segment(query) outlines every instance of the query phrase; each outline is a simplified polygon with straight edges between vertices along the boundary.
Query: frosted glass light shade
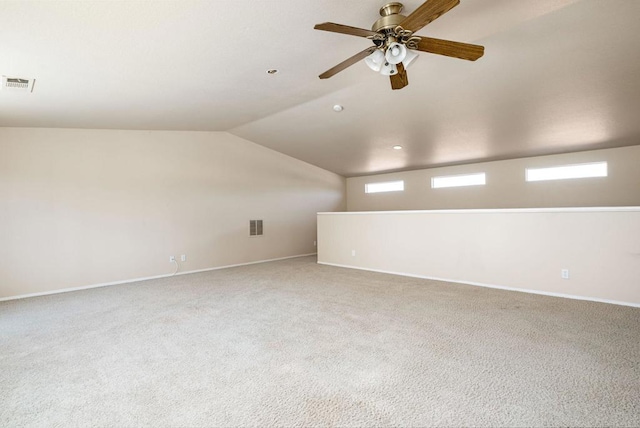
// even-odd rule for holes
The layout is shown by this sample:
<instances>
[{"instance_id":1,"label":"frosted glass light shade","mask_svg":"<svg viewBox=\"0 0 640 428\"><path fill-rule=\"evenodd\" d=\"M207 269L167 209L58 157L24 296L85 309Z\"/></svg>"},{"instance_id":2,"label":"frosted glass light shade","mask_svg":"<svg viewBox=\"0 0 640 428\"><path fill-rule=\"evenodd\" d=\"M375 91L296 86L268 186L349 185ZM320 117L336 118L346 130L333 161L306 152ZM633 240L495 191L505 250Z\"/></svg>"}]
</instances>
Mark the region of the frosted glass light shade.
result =
<instances>
[{"instance_id":1,"label":"frosted glass light shade","mask_svg":"<svg viewBox=\"0 0 640 428\"><path fill-rule=\"evenodd\" d=\"M393 65L398 64L404 60L407 54L407 48L403 45L399 43L395 42L390 44L385 54L386 61Z\"/></svg>"},{"instance_id":2,"label":"frosted glass light shade","mask_svg":"<svg viewBox=\"0 0 640 428\"><path fill-rule=\"evenodd\" d=\"M385 62L385 55L381 50L377 49L371 54L365 58L365 62L369 68L374 71L379 72Z\"/></svg>"},{"instance_id":3,"label":"frosted glass light shade","mask_svg":"<svg viewBox=\"0 0 640 428\"><path fill-rule=\"evenodd\" d=\"M380 73L383 75L388 76L397 74L397 66L388 62L385 62L381 68Z\"/></svg>"},{"instance_id":4,"label":"frosted glass light shade","mask_svg":"<svg viewBox=\"0 0 640 428\"><path fill-rule=\"evenodd\" d=\"M405 58L402 62L406 70L406 68L407 68L417 59L419 55L412 51L408 49L407 49Z\"/></svg>"}]
</instances>

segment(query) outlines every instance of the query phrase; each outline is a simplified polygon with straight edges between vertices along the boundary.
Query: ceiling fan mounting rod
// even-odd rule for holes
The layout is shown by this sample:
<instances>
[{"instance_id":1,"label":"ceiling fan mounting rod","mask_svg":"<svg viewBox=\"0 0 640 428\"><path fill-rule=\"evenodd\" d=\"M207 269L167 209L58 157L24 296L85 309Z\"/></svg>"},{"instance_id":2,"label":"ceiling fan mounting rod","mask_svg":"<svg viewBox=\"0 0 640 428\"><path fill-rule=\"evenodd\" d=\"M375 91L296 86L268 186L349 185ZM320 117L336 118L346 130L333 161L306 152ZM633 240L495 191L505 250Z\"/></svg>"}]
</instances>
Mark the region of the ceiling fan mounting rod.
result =
<instances>
[{"instance_id":1,"label":"ceiling fan mounting rod","mask_svg":"<svg viewBox=\"0 0 640 428\"><path fill-rule=\"evenodd\" d=\"M405 44L410 49L417 49L421 38L413 35L413 31L407 30L400 25L406 17L400 14L403 8L403 4L398 2L391 2L381 7L379 12L381 16L372 26L372 30L379 34L371 38L376 46L385 50L390 44L395 42Z\"/></svg>"},{"instance_id":2,"label":"ceiling fan mounting rod","mask_svg":"<svg viewBox=\"0 0 640 428\"><path fill-rule=\"evenodd\" d=\"M400 13L404 7L402 3L398 2L391 2L389 3L384 5L380 8L379 13L382 17Z\"/></svg>"},{"instance_id":3,"label":"ceiling fan mounting rod","mask_svg":"<svg viewBox=\"0 0 640 428\"><path fill-rule=\"evenodd\" d=\"M379 32L386 32L390 29L393 34L395 28L407 17L400 14L403 7L402 3L396 2L391 2L381 7L380 12L381 17L372 25L372 31Z\"/></svg>"}]
</instances>

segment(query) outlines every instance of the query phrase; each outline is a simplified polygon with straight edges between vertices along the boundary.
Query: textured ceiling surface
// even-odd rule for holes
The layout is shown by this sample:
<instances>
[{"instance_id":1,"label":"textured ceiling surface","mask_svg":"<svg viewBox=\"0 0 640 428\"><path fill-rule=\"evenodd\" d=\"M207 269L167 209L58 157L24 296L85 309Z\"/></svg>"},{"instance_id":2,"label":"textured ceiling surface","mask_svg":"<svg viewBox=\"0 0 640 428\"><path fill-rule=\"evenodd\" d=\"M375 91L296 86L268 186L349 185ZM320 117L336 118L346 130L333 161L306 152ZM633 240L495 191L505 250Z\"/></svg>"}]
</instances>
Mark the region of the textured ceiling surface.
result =
<instances>
[{"instance_id":1,"label":"textured ceiling surface","mask_svg":"<svg viewBox=\"0 0 640 428\"><path fill-rule=\"evenodd\" d=\"M640 144L640 31L637 22L640 10L639 0L467 0L417 33L421 35L485 45L485 55L475 63L423 53L408 70L410 86L400 91L391 91L388 79L370 71L362 62L325 81L317 75L371 44L366 39L312 30L314 24L329 21L368 29L377 18L381 0L91 1L4 1L0 2L0 75L37 79L31 94L0 91L0 126L164 130L226 131L299 159L346 176ZM421 4L421 0L405 0L405 15ZM334 103L345 106L342 113L332 111ZM274 67L281 71L272 77L265 72ZM392 150L394 144L403 145L404 151Z\"/></svg>"}]
</instances>

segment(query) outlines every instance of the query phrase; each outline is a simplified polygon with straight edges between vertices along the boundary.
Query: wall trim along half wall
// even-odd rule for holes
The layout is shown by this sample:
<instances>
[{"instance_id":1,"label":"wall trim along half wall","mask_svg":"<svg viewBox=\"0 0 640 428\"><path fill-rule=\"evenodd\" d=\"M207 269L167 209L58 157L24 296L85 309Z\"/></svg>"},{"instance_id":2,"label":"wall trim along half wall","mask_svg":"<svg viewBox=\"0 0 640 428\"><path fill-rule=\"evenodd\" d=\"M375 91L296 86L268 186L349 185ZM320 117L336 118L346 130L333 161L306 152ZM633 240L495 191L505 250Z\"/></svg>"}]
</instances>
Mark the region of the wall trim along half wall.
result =
<instances>
[{"instance_id":1,"label":"wall trim along half wall","mask_svg":"<svg viewBox=\"0 0 640 428\"><path fill-rule=\"evenodd\" d=\"M640 228L640 207L580 207L565 208L499 209L322 213L318 214L318 262L323 264L474 285L634 306L640 306Z\"/></svg>"},{"instance_id":2,"label":"wall trim along half wall","mask_svg":"<svg viewBox=\"0 0 640 428\"><path fill-rule=\"evenodd\" d=\"M322 262L318 261L318 264L343 268L355 269L360 270L394 275L439 281L489 288L533 294L572 299L589 301L634 307L640 308L640 304L592 297L566 294L560 293L518 288L505 286L466 281L435 277L383 270L364 268L356 266Z\"/></svg>"},{"instance_id":3,"label":"wall trim along half wall","mask_svg":"<svg viewBox=\"0 0 640 428\"><path fill-rule=\"evenodd\" d=\"M640 211L640 207L634 206L621 206L619 207L570 207L548 208L514 208L492 209L452 209L430 210L412 210L390 211L359 211L337 212L322 212L317 215L335 215L339 216L350 215L380 215L389 214L393 215L404 214L468 214L491 213L556 213L579 212L633 212Z\"/></svg>"}]
</instances>

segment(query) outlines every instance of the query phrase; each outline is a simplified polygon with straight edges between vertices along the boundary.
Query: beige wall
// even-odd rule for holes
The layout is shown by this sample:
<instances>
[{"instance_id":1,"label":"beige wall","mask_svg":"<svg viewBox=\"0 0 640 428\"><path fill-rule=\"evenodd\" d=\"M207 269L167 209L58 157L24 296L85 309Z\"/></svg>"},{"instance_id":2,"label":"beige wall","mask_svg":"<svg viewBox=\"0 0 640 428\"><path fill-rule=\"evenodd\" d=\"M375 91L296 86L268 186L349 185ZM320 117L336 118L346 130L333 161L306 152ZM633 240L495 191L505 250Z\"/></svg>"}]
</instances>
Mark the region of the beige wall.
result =
<instances>
[{"instance_id":1,"label":"beige wall","mask_svg":"<svg viewBox=\"0 0 640 428\"><path fill-rule=\"evenodd\" d=\"M575 296L640 305L640 207L617 209L581 209L417 211L318 214L318 262L322 263L408 275ZM561 279L561 269L569 269L570 279Z\"/></svg>"},{"instance_id":2,"label":"beige wall","mask_svg":"<svg viewBox=\"0 0 640 428\"><path fill-rule=\"evenodd\" d=\"M188 271L310 253L315 253L316 212L345 209L345 181L342 177L262 147L226 133L0 128L0 298L172 273L175 266L167 261L170 255L186 254L188 258L180 270ZM264 219L265 235L259 238L248 238L249 219Z\"/></svg>"},{"instance_id":3,"label":"beige wall","mask_svg":"<svg viewBox=\"0 0 640 428\"><path fill-rule=\"evenodd\" d=\"M601 206L640 206L640 146L620 148L501 161L352 178L347 179L347 206L349 211L408 210L480 208L572 207ZM541 182L528 182L524 180L525 168L544 167L597 161L608 161L609 177ZM459 174L485 172L487 176L487 184L483 186L431 189L430 182L432 176ZM364 194L365 183L390 181L405 180L405 191L373 194Z\"/></svg>"}]
</instances>

